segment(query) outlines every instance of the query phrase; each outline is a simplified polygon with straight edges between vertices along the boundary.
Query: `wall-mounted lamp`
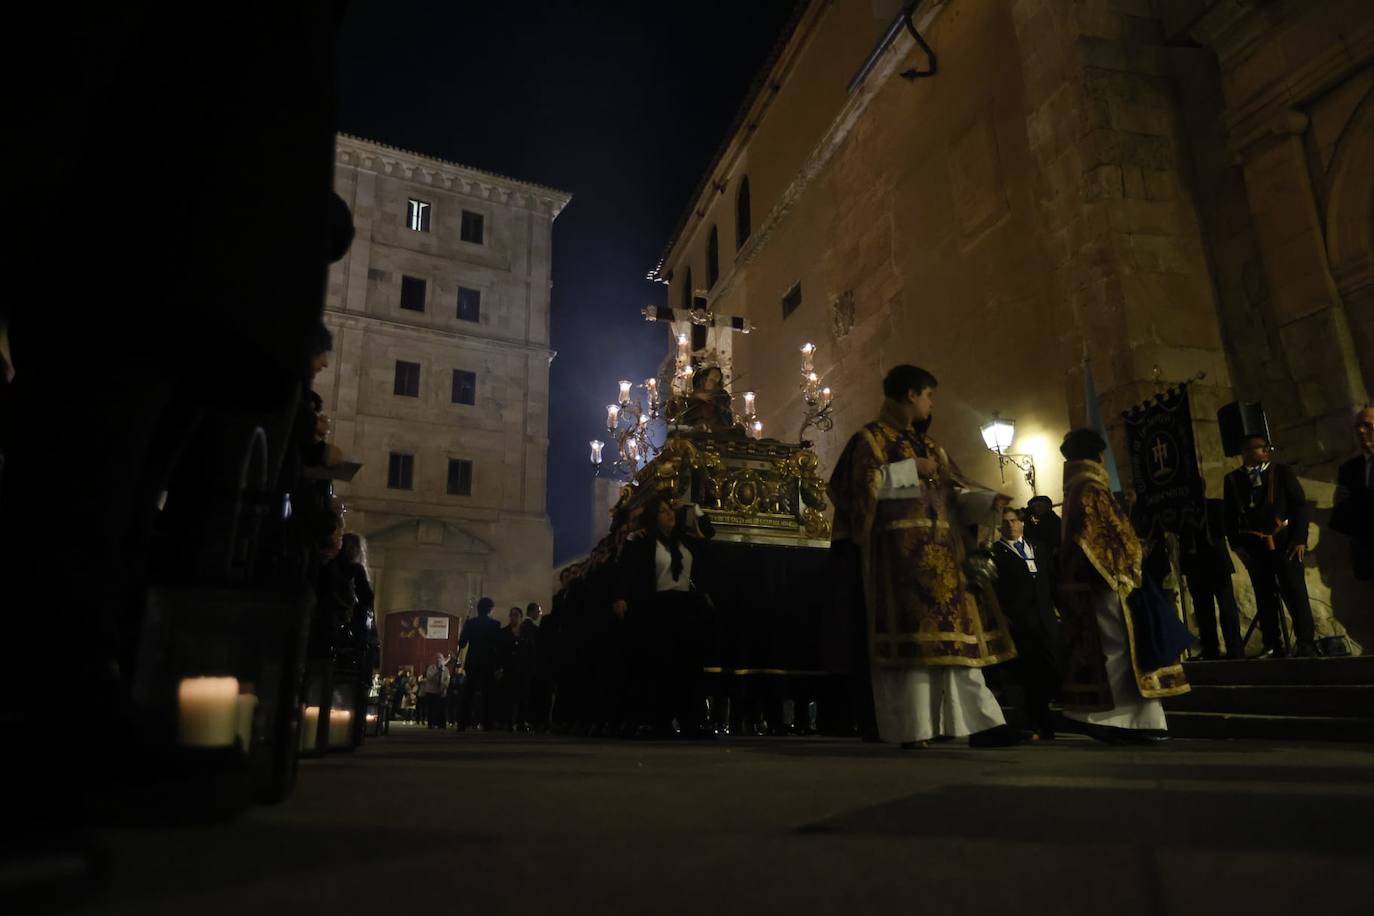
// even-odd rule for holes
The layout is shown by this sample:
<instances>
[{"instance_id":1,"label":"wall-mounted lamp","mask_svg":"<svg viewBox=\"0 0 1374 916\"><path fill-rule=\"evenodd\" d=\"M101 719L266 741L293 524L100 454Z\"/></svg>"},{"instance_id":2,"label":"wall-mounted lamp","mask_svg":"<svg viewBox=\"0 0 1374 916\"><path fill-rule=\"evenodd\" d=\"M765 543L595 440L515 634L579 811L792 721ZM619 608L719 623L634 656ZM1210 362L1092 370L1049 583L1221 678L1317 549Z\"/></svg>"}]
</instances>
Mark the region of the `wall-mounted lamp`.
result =
<instances>
[{"instance_id":1,"label":"wall-mounted lamp","mask_svg":"<svg viewBox=\"0 0 1374 916\"><path fill-rule=\"evenodd\" d=\"M1005 482L1005 467L1009 462L1022 472L1033 493L1036 493L1036 476L1033 458L1030 454L1015 454L1009 452L1015 435L1015 420L1002 418L994 411L990 420L982 425L980 429L985 445L989 450L997 455L1001 480Z\"/></svg>"}]
</instances>

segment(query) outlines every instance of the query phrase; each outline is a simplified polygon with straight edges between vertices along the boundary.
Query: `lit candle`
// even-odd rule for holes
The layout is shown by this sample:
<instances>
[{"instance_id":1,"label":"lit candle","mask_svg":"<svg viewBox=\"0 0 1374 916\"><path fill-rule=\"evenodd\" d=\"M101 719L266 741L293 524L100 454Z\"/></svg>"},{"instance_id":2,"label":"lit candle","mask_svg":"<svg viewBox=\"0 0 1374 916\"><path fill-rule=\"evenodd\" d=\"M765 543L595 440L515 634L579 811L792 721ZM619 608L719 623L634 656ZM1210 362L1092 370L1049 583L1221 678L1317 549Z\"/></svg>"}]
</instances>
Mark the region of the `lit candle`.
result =
<instances>
[{"instance_id":1,"label":"lit candle","mask_svg":"<svg viewBox=\"0 0 1374 916\"><path fill-rule=\"evenodd\" d=\"M744 413L746 417L751 418L756 415L756 393L753 391L748 391L743 394L744 402Z\"/></svg>"},{"instance_id":2,"label":"lit candle","mask_svg":"<svg viewBox=\"0 0 1374 916\"><path fill-rule=\"evenodd\" d=\"M590 444L591 450L591 462L595 465L599 465L602 461L602 451L605 443L600 440L591 440Z\"/></svg>"},{"instance_id":3,"label":"lit candle","mask_svg":"<svg viewBox=\"0 0 1374 916\"><path fill-rule=\"evenodd\" d=\"M315 749L317 742L319 719L319 706L305 706L302 715L300 750L304 751Z\"/></svg>"},{"instance_id":4,"label":"lit candle","mask_svg":"<svg viewBox=\"0 0 1374 916\"><path fill-rule=\"evenodd\" d=\"M330 747L347 747L352 741L351 733L352 711L344 709L330 709L328 736L328 743Z\"/></svg>"},{"instance_id":5,"label":"lit candle","mask_svg":"<svg viewBox=\"0 0 1374 916\"><path fill-rule=\"evenodd\" d=\"M625 451L627 459L633 464L637 464L639 457L639 449L637 440L630 438L625 443Z\"/></svg>"},{"instance_id":6,"label":"lit candle","mask_svg":"<svg viewBox=\"0 0 1374 916\"><path fill-rule=\"evenodd\" d=\"M649 423L650 417L646 414L641 414L639 418L638 424L641 430L645 429Z\"/></svg>"},{"instance_id":7,"label":"lit candle","mask_svg":"<svg viewBox=\"0 0 1374 916\"><path fill-rule=\"evenodd\" d=\"M824 387L821 392L821 405L824 407L830 406L832 399L832 390L828 387Z\"/></svg>"},{"instance_id":8,"label":"lit candle","mask_svg":"<svg viewBox=\"0 0 1374 916\"><path fill-rule=\"evenodd\" d=\"M607 429L612 432L617 428L619 416L619 406L613 404L607 406Z\"/></svg>"},{"instance_id":9,"label":"lit candle","mask_svg":"<svg viewBox=\"0 0 1374 916\"><path fill-rule=\"evenodd\" d=\"M763 425L761 420L754 420L752 426L754 438L759 439L762 435Z\"/></svg>"},{"instance_id":10,"label":"lit candle","mask_svg":"<svg viewBox=\"0 0 1374 916\"><path fill-rule=\"evenodd\" d=\"M801 347L803 361L802 366L802 371L808 373L813 369L813 358L816 347L813 343L808 342Z\"/></svg>"},{"instance_id":11,"label":"lit candle","mask_svg":"<svg viewBox=\"0 0 1374 916\"><path fill-rule=\"evenodd\" d=\"M618 382L619 388L619 404L623 406L629 402L632 383L627 380L621 380Z\"/></svg>"},{"instance_id":12,"label":"lit candle","mask_svg":"<svg viewBox=\"0 0 1374 916\"><path fill-rule=\"evenodd\" d=\"M645 379L644 385L648 393L651 404L655 404L658 399L658 378Z\"/></svg>"},{"instance_id":13,"label":"lit candle","mask_svg":"<svg viewBox=\"0 0 1374 916\"><path fill-rule=\"evenodd\" d=\"M258 697L251 693L240 693L237 698L237 734L241 748L246 754L251 746L255 713L258 703Z\"/></svg>"},{"instance_id":14,"label":"lit candle","mask_svg":"<svg viewBox=\"0 0 1374 916\"><path fill-rule=\"evenodd\" d=\"M178 744L192 747L224 747L233 745L237 732L239 682L234 677L196 677L181 680L178 686Z\"/></svg>"}]
</instances>

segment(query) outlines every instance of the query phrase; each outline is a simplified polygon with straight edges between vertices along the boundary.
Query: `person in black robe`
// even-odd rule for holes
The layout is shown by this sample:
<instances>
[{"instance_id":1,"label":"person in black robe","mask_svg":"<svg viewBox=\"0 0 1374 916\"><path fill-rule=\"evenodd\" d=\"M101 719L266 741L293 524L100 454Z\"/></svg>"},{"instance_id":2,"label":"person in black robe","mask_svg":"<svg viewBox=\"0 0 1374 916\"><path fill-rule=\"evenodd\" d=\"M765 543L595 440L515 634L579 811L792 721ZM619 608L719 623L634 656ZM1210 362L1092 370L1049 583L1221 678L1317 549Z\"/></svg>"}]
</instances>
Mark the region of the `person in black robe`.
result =
<instances>
[{"instance_id":1,"label":"person in black robe","mask_svg":"<svg viewBox=\"0 0 1374 916\"><path fill-rule=\"evenodd\" d=\"M1202 526L1185 525L1180 534L1180 567L1191 596L1204 660L1221 659L1221 647L1218 640L1217 625L1219 620L1228 660L1244 659L1244 646L1240 626L1239 609L1232 585L1234 566L1224 535L1224 507L1221 499L1206 499L1205 515Z\"/></svg>"},{"instance_id":2,"label":"person in black robe","mask_svg":"<svg viewBox=\"0 0 1374 916\"><path fill-rule=\"evenodd\" d=\"M1350 538L1350 563L1355 578L1365 582L1374 582L1374 404L1369 404L1357 413L1354 420L1354 432L1359 452L1340 466L1338 472L1335 505L1329 523L1331 529Z\"/></svg>"}]
</instances>

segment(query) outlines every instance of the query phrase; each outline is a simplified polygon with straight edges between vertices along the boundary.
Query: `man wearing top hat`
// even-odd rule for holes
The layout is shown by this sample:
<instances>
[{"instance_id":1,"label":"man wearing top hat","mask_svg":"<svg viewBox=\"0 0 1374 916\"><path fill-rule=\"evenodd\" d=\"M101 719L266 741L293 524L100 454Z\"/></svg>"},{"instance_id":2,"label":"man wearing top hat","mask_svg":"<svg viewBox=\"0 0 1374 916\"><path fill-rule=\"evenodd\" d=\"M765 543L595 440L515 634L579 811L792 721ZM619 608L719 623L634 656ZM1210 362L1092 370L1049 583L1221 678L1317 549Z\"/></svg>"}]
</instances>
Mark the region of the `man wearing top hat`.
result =
<instances>
[{"instance_id":1,"label":"man wearing top hat","mask_svg":"<svg viewBox=\"0 0 1374 916\"><path fill-rule=\"evenodd\" d=\"M1295 635L1294 656L1316 656L1313 619L1305 582L1303 562L1306 553L1309 517L1305 494L1292 466L1272 462L1271 444L1265 435L1250 435L1244 440L1242 450L1243 466L1228 474L1224 483L1224 520L1228 540L1248 571L1255 593L1258 619L1265 647L1262 657L1280 657L1286 654L1279 607L1280 596L1292 619Z\"/></svg>"}]
</instances>

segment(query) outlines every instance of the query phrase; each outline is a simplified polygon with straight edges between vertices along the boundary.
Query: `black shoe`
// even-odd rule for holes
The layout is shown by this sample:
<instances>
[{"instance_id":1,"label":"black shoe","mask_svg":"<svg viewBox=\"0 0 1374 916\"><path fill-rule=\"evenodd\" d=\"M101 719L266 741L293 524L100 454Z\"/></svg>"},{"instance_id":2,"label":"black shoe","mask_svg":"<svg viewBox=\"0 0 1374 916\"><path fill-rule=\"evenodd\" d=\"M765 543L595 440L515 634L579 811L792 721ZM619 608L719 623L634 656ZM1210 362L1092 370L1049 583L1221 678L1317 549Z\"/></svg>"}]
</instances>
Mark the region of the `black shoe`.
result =
<instances>
[{"instance_id":1,"label":"black shoe","mask_svg":"<svg viewBox=\"0 0 1374 916\"><path fill-rule=\"evenodd\" d=\"M975 748L985 748L1008 747L1019 745L1025 742L1025 737L1019 730L1007 725L1000 725L968 736L969 746Z\"/></svg>"},{"instance_id":2,"label":"black shoe","mask_svg":"<svg viewBox=\"0 0 1374 916\"><path fill-rule=\"evenodd\" d=\"M1309 642L1300 642L1295 645L1292 653L1292 657L1320 657L1320 653L1317 646L1313 643Z\"/></svg>"},{"instance_id":3,"label":"black shoe","mask_svg":"<svg viewBox=\"0 0 1374 916\"><path fill-rule=\"evenodd\" d=\"M1168 733L1163 731L1151 729L1119 729L1119 738L1122 743L1128 744L1147 745L1164 743L1170 740Z\"/></svg>"},{"instance_id":4,"label":"black shoe","mask_svg":"<svg viewBox=\"0 0 1374 916\"><path fill-rule=\"evenodd\" d=\"M1122 729L1090 723L1078 723L1081 727L1081 732L1086 735L1102 743L1110 745L1120 745L1126 743Z\"/></svg>"}]
</instances>

